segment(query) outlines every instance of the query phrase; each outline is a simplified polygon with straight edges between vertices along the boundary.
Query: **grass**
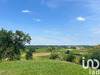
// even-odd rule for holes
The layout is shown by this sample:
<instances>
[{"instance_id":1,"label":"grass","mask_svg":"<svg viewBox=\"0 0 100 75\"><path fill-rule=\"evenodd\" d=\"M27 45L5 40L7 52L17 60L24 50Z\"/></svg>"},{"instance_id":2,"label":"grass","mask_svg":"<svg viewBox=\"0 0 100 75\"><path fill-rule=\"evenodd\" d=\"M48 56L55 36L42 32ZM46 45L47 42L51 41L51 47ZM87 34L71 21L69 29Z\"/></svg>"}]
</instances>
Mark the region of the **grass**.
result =
<instances>
[{"instance_id":1,"label":"grass","mask_svg":"<svg viewBox=\"0 0 100 75\"><path fill-rule=\"evenodd\" d=\"M40 56L37 58L35 58L31 60L26 60L16 61L4 62L0 63L0 75L89 75L89 70L87 69L88 70L83 69L83 67L79 65L72 63L64 61L61 61L57 59L55 60L51 60L49 59L50 55L46 56ZM66 51L69 49L55 49L57 50L53 50L53 52L58 52L60 56L64 56ZM74 50L69 51L72 53L87 53L87 50L78 50L74 49ZM36 52L35 52L32 54L36 53L40 53L49 52L49 50L48 52L46 48L44 49L37 49ZM25 56L23 56L21 58L21 59L25 59ZM21 52L22 55L24 54L25 55L25 52ZM26 51L28 51L27 49Z\"/></svg>"},{"instance_id":2,"label":"grass","mask_svg":"<svg viewBox=\"0 0 100 75\"><path fill-rule=\"evenodd\" d=\"M83 69L80 65L75 64L71 63L58 61L48 60L29 60L27 61L16 61L8 62L0 63L0 75L89 75L88 70Z\"/></svg>"}]
</instances>

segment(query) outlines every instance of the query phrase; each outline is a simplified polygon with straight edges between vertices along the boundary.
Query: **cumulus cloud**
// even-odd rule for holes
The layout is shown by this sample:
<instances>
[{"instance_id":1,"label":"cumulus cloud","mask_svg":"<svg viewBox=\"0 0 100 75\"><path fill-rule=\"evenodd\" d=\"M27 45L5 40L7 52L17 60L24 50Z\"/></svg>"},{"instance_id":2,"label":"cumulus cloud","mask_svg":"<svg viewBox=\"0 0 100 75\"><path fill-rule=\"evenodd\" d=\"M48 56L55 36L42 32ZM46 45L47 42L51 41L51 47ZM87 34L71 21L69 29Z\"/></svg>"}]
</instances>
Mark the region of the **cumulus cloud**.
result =
<instances>
[{"instance_id":1,"label":"cumulus cloud","mask_svg":"<svg viewBox=\"0 0 100 75\"><path fill-rule=\"evenodd\" d=\"M77 17L76 20L80 21L84 21L87 20L83 17Z\"/></svg>"},{"instance_id":2,"label":"cumulus cloud","mask_svg":"<svg viewBox=\"0 0 100 75\"><path fill-rule=\"evenodd\" d=\"M32 11L26 10L22 10L23 13L30 13Z\"/></svg>"},{"instance_id":3,"label":"cumulus cloud","mask_svg":"<svg viewBox=\"0 0 100 75\"><path fill-rule=\"evenodd\" d=\"M34 21L38 21L38 22L42 20L35 18L33 18Z\"/></svg>"}]
</instances>

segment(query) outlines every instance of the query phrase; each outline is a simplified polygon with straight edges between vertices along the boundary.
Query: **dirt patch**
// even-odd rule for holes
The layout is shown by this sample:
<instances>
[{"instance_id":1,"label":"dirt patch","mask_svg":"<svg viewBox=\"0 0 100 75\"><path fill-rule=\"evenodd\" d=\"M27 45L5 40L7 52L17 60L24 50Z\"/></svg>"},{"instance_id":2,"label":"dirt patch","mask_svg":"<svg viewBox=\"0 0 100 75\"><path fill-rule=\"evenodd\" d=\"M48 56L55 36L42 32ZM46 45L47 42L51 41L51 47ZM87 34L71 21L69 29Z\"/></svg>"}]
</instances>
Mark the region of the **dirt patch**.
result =
<instances>
[{"instance_id":1,"label":"dirt patch","mask_svg":"<svg viewBox=\"0 0 100 75\"><path fill-rule=\"evenodd\" d=\"M26 55L24 54L21 56L24 57Z\"/></svg>"},{"instance_id":2,"label":"dirt patch","mask_svg":"<svg viewBox=\"0 0 100 75\"><path fill-rule=\"evenodd\" d=\"M36 53L38 54L33 54L33 57L44 56L50 55L52 53Z\"/></svg>"},{"instance_id":3,"label":"dirt patch","mask_svg":"<svg viewBox=\"0 0 100 75\"><path fill-rule=\"evenodd\" d=\"M75 50L73 49L67 49L70 50Z\"/></svg>"},{"instance_id":4,"label":"dirt patch","mask_svg":"<svg viewBox=\"0 0 100 75\"><path fill-rule=\"evenodd\" d=\"M48 52L50 53L39 53L33 54L33 57L44 56L50 55L52 53ZM26 55L24 54L23 54L22 57Z\"/></svg>"},{"instance_id":5,"label":"dirt patch","mask_svg":"<svg viewBox=\"0 0 100 75\"><path fill-rule=\"evenodd\" d=\"M4 70L0 70L0 73L6 72Z\"/></svg>"}]
</instances>

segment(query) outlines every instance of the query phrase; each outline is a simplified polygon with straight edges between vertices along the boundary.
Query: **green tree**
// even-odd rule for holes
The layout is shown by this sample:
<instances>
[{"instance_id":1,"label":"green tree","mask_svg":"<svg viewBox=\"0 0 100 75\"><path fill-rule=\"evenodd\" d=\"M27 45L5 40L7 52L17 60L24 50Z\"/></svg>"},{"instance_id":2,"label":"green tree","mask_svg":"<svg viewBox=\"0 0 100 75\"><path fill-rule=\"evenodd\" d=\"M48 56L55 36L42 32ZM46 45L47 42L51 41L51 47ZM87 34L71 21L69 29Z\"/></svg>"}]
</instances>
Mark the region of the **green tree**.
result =
<instances>
[{"instance_id":1,"label":"green tree","mask_svg":"<svg viewBox=\"0 0 100 75\"><path fill-rule=\"evenodd\" d=\"M25 45L26 43L30 43L31 37L30 38L29 34L26 34L21 31L16 30L16 31L14 34L11 30L9 31L2 29L0 31L0 58L1 60L7 58L9 58L9 60L20 59L20 50L25 50Z\"/></svg>"},{"instance_id":2,"label":"green tree","mask_svg":"<svg viewBox=\"0 0 100 75\"><path fill-rule=\"evenodd\" d=\"M32 59L32 55L33 56L31 51L28 51L26 54L26 58L27 60Z\"/></svg>"},{"instance_id":3,"label":"green tree","mask_svg":"<svg viewBox=\"0 0 100 75\"><path fill-rule=\"evenodd\" d=\"M52 47L48 47L47 50L51 52L51 56L52 54Z\"/></svg>"},{"instance_id":4,"label":"green tree","mask_svg":"<svg viewBox=\"0 0 100 75\"><path fill-rule=\"evenodd\" d=\"M64 53L68 54L70 53L70 50L66 50L68 51Z\"/></svg>"}]
</instances>

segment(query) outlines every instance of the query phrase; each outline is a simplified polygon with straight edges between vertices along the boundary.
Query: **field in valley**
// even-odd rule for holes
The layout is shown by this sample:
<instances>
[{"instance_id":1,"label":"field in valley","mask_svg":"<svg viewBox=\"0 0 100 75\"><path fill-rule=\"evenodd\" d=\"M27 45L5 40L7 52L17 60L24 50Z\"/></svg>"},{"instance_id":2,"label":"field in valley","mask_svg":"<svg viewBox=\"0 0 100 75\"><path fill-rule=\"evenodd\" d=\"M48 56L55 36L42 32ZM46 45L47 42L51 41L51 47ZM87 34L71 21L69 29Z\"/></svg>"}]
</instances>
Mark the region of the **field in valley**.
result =
<instances>
[{"instance_id":1,"label":"field in valley","mask_svg":"<svg viewBox=\"0 0 100 75\"><path fill-rule=\"evenodd\" d=\"M83 67L81 65L70 62L64 61L57 59L53 60L49 59L51 53L46 51L46 48L45 50L41 49L42 50L44 51L40 51L40 49L36 50L39 51L34 53L33 54L33 59L29 60L25 60L25 54L23 51L22 56L20 61L7 61L0 63L0 75L89 75L89 70L87 69L88 70L83 69ZM70 52L77 54L78 53L83 54L87 53L88 50L84 49L86 50L69 49L70 50ZM59 50L52 51L59 54L59 55L63 54L61 55L65 54L65 53L68 49L57 49Z\"/></svg>"}]
</instances>

